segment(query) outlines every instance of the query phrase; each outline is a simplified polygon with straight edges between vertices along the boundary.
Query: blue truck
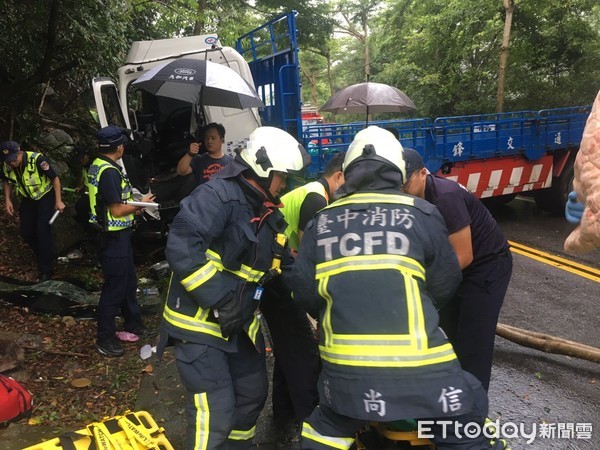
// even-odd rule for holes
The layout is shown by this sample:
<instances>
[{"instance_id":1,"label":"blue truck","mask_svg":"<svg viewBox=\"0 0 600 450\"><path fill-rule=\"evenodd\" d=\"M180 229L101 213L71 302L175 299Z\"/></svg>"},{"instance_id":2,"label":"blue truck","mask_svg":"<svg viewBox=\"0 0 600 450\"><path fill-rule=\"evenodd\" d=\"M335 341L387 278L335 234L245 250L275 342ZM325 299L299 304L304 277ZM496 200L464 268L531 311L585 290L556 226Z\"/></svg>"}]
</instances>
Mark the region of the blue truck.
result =
<instances>
[{"instance_id":1,"label":"blue truck","mask_svg":"<svg viewBox=\"0 0 600 450\"><path fill-rule=\"evenodd\" d=\"M402 145L416 149L422 155L429 172L458 181L478 197L499 202L508 202L521 193L530 192L541 207L549 212L562 213L567 195L572 187L574 160L591 107L577 107L448 117L378 121L369 124L397 129ZM299 67L294 15L289 14L254 30L238 40L237 49L247 59L259 93L270 92L270 97L263 97L267 106L261 113L262 123L281 127L298 137L311 154L313 161L308 171L308 177L315 178L320 174L329 158L334 152L344 152L356 133L365 127L363 122L346 124L335 123L311 125L302 128ZM285 18L287 28L278 31L275 24Z\"/></svg>"},{"instance_id":2,"label":"blue truck","mask_svg":"<svg viewBox=\"0 0 600 450\"><path fill-rule=\"evenodd\" d=\"M217 34L132 43L125 65L118 70L118 86L107 78L98 78L93 81L97 117L101 126L112 124L131 129L136 144L130 153L132 158L124 163L131 177L141 187L149 184L162 205L176 205L192 186L190 182L174 175L174 168L192 140L197 139L198 118L223 123L227 130L225 151L232 153L258 125L281 127L299 139L311 153L313 161L307 172L309 178L317 178L333 153L344 152L355 134L364 127L364 123L326 123L303 126L300 71L297 40L296 13L292 11L278 16L239 38L234 48L221 45ZM378 121L369 124L395 128L400 136L401 144L421 152L429 172L456 180L480 198L505 203L520 193L530 193L541 207L550 212L561 212L572 185L574 160L591 107L581 106L535 111L522 111L464 116ZM135 89L133 81L157 64L182 57L206 59L228 65L255 87L265 106L244 110L180 103L152 97Z\"/></svg>"}]
</instances>

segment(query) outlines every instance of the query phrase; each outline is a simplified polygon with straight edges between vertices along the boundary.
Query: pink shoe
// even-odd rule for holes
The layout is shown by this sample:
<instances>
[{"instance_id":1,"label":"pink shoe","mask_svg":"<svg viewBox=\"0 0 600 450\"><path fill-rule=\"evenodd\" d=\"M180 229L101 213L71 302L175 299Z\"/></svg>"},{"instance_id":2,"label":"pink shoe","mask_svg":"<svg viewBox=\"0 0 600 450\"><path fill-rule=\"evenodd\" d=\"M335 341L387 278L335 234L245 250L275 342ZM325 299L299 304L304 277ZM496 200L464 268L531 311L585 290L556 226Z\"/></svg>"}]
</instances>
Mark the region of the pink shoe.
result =
<instances>
[{"instance_id":1,"label":"pink shoe","mask_svg":"<svg viewBox=\"0 0 600 450\"><path fill-rule=\"evenodd\" d=\"M139 340L139 336L135 334L125 331L120 331L116 332L116 335L120 341L129 342L136 342Z\"/></svg>"}]
</instances>

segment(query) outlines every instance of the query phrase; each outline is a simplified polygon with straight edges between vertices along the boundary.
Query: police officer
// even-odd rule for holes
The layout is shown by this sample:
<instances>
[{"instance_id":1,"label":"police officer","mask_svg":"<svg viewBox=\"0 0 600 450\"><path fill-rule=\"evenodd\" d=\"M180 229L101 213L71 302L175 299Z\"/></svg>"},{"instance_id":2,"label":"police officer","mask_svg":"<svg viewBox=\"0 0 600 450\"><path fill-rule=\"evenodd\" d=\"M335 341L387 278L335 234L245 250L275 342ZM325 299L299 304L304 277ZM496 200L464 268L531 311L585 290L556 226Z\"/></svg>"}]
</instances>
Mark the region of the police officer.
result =
<instances>
[{"instance_id":1,"label":"police officer","mask_svg":"<svg viewBox=\"0 0 600 450\"><path fill-rule=\"evenodd\" d=\"M21 235L36 255L39 269L39 280L44 281L52 278L52 265L54 257L53 240L49 222L56 210L63 212L65 207L61 197L61 187L60 180L47 159L40 153L21 150L20 144L14 141L8 141L0 143L0 154L3 161L2 170L6 211L9 215L14 216L14 209L11 197L14 188L21 199L21 204L19 210Z\"/></svg>"},{"instance_id":2,"label":"police officer","mask_svg":"<svg viewBox=\"0 0 600 450\"><path fill-rule=\"evenodd\" d=\"M181 202L180 210L171 224L167 244L166 255L173 274L163 315L158 351L159 357L169 342L174 344L178 371L187 392L187 449L248 449L254 436L256 421L267 397L267 381L264 343L255 311L262 296L264 276L270 272L274 254L279 254L283 249L275 244L276 235L283 232L285 221L276 207L287 176L303 169L310 161L308 154L291 135L274 127L260 127L250 134L248 144L234 160L207 182L199 186Z\"/></svg>"},{"instance_id":3,"label":"police officer","mask_svg":"<svg viewBox=\"0 0 600 450\"><path fill-rule=\"evenodd\" d=\"M344 184L344 177L342 169L343 160L345 155L342 153L337 153L328 162L322 177L316 181L301 186L286 194L282 198L283 207L281 210L288 224L285 233L288 238L288 244L293 250L297 251L302 237L303 231L308 222L312 219L316 212L328 205L333 198L334 193Z\"/></svg>"},{"instance_id":4,"label":"police officer","mask_svg":"<svg viewBox=\"0 0 600 450\"><path fill-rule=\"evenodd\" d=\"M388 131L372 126L358 133L347 151L344 163L344 196L319 212L305 229L294 271L294 298L313 315L320 317L320 349L323 366L319 382L320 404L302 427L302 449L349 449L353 445L355 432L367 422L386 422L405 419L443 419L451 422L444 433L438 422L431 425L436 449L477 449L494 448L484 436L458 438L453 423L475 422L482 425L487 413L487 397L479 382L471 375L463 371L451 346L438 326L437 309L449 299L461 280L461 273L442 218L433 205L418 198L399 194L405 174L402 146Z\"/></svg>"},{"instance_id":5,"label":"police officer","mask_svg":"<svg viewBox=\"0 0 600 450\"><path fill-rule=\"evenodd\" d=\"M134 214L142 208L125 203L132 198L132 187L117 161L122 158L125 149L124 145L128 139L123 130L115 126L108 126L101 129L97 135L100 155L94 160L89 168L88 192L90 205L90 222L98 228L97 241L97 249L104 278L98 306L97 321L97 338L96 343L98 351L104 356L121 356L124 352L123 346L116 335L116 316L120 312L124 320L124 330L139 336L148 334L143 325L140 311L136 296L137 282L130 235L134 220ZM154 200L154 195L149 194L141 199L146 202Z\"/></svg>"},{"instance_id":6,"label":"police officer","mask_svg":"<svg viewBox=\"0 0 600 450\"><path fill-rule=\"evenodd\" d=\"M406 162L407 182L404 188L405 192L422 198L437 206L448 229L450 241L457 255L462 271L463 279L452 300L440 310L440 325L453 345L463 369L476 376L487 392L489 387L493 357L496 328L501 307L508 287L512 272L512 257L507 240L497 223L484 205L464 187L454 181L429 174L419 153L411 149L405 149L404 155Z\"/></svg>"},{"instance_id":7,"label":"police officer","mask_svg":"<svg viewBox=\"0 0 600 450\"><path fill-rule=\"evenodd\" d=\"M272 400L273 416L278 429L284 432L282 439L290 439L285 433L291 431L303 420L309 416L318 402L317 381L320 370L320 363L317 345L311 325L304 311L299 308L286 290L266 289L266 297L261 304L261 310L267 322L275 353ZM342 167L344 154L338 153L330 159L321 178L297 188L283 196L281 210L288 225L285 231L290 249L297 251L304 228L316 213L327 205L335 192L344 182Z\"/></svg>"},{"instance_id":8,"label":"police officer","mask_svg":"<svg viewBox=\"0 0 600 450\"><path fill-rule=\"evenodd\" d=\"M81 166L81 175L76 190L80 194L75 204L76 219L84 228L87 232L89 229L89 212L90 214L88 193L89 191L89 178L88 174L92 161L92 152L88 147L82 146L77 146L73 149L78 162Z\"/></svg>"}]
</instances>

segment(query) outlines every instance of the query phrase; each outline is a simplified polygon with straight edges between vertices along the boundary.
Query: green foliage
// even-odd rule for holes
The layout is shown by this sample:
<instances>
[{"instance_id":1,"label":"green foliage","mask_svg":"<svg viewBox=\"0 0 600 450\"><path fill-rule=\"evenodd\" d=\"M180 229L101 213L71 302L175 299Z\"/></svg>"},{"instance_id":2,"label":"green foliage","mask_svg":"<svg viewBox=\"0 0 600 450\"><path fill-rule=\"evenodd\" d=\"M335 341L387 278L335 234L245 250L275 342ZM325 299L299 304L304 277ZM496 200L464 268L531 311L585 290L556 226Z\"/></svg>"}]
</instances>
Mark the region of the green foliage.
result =
<instances>
[{"instance_id":1,"label":"green foliage","mask_svg":"<svg viewBox=\"0 0 600 450\"><path fill-rule=\"evenodd\" d=\"M508 74L507 108L520 109L529 108L533 104L537 108L559 107L591 103L600 87L600 32L598 26L600 14L600 6L596 0L536 1L521 2L515 13L514 24L514 38L511 44Z\"/></svg>"},{"instance_id":2,"label":"green foliage","mask_svg":"<svg viewBox=\"0 0 600 450\"><path fill-rule=\"evenodd\" d=\"M78 114L77 93L89 85L91 75L95 73L107 73L109 68L116 68L127 46L126 29L121 24L129 19L130 10L125 0L5 0L0 14L0 27L7 36L0 40L0 53L4 55L3 64L0 70L0 133L5 136L12 130L12 138L24 140L40 132L42 128L41 104L42 100L50 102L51 110L61 121L74 119ZM49 81L55 95L46 97L43 85Z\"/></svg>"},{"instance_id":3,"label":"green foliage","mask_svg":"<svg viewBox=\"0 0 600 450\"><path fill-rule=\"evenodd\" d=\"M389 18L380 18L374 31L373 79L394 85L405 91L417 104L420 116L434 116L494 112L500 49L505 16L502 1L476 2L461 0L404 0L391 3ZM593 0L534 0L526 2L518 0L513 18L505 97L505 110L534 109L590 104L600 86L600 36L598 30L599 5Z\"/></svg>"},{"instance_id":4,"label":"green foliage","mask_svg":"<svg viewBox=\"0 0 600 450\"><path fill-rule=\"evenodd\" d=\"M223 44L233 46L236 38L277 14L296 8L305 102L322 105L334 91L365 79L365 42L369 43L371 80L391 84L405 91L417 103L419 116L433 116L492 112L495 107L500 47L505 16L502 0L485 1L459 0L257 0L253 2L241 0L4 0L0 9L0 53L4 56L0 69L0 138L27 140L40 135L48 128L69 125L65 130L77 141L90 141L96 127L81 100L82 92L88 90L92 76L114 76L132 40L158 39L204 33L218 33ZM506 80L505 109L538 109L591 103L600 86L600 5L597 0L517 0L514 14Z\"/></svg>"}]
</instances>

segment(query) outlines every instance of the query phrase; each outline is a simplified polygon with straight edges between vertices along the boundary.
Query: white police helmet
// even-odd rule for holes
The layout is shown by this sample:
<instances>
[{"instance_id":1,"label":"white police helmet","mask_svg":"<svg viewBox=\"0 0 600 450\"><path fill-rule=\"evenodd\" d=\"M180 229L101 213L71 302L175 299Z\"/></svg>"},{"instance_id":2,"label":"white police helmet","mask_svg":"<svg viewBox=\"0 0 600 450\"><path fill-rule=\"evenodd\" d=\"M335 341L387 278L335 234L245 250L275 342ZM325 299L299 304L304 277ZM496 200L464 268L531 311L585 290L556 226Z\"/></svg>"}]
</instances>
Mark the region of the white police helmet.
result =
<instances>
[{"instance_id":1,"label":"white police helmet","mask_svg":"<svg viewBox=\"0 0 600 450\"><path fill-rule=\"evenodd\" d=\"M278 128L266 126L255 129L250 135L246 148L241 150L240 156L249 168L260 178L269 178L271 172L276 171L299 176L304 168L310 164L311 158L300 143L290 134Z\"/></svg>"},{"instance_id":2,"label":"white police helmet","mask_svg":"<svg viewBox=\"0 0 600 450\"><path fill-rule=\"evenodd\" d=\"M405 162L403 156L403 147L391 132L376 126L370 126L356 134L346 153L343 165L343 170L345 173L350 166L360 161L367 160L379 160L395 168L402 174L403 180L406 180L406 173Z\"/></svg>"}]
</instances>

